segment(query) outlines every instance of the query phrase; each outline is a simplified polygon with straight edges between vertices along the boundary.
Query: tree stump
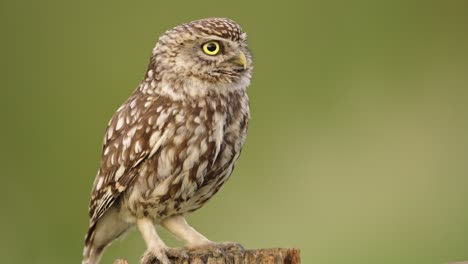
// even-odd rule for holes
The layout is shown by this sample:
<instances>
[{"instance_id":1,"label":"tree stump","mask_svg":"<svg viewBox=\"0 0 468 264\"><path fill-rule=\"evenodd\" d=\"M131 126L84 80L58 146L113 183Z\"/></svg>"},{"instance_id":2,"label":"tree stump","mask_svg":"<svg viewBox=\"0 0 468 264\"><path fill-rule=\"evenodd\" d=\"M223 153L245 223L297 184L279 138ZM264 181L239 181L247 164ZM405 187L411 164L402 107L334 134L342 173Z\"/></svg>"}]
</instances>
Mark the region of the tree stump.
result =
<instances>
[{"instance_id":1,"label":"tree stump","mask_svg":"<svg viewBox=\"0 0 468 264\"><path fill-rule=\"evenodd\" d=\"M219 256L215 256L207 252L189 252L189 259L182 258L178 259L170 259L175 264L300 264L300 250L298 249L272 248L274 249L268 249L248 250L242 251L236 250L226 251L224 255ZM126 260L119 259L114 262L114 264L129 264ZM153 263L141 263L144 264L160 264L153 261Z\"/></svg>"}]
</instances>

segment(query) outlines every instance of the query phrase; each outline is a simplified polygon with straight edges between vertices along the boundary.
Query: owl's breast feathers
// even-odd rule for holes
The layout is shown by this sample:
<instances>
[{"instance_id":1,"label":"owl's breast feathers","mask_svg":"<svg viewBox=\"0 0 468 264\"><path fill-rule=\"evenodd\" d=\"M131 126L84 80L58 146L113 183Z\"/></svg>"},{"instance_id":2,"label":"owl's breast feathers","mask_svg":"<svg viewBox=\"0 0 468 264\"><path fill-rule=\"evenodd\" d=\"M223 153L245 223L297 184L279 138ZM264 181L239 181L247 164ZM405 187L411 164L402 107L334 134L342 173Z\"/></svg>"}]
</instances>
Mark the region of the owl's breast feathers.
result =
<instances>
[{"instance_id":1,"label":"owl's breast feathers","mask_svg":"<svg viewBox=\"0 0 468 264\"><path fill-rule=\"evenodd\" d=\"M229 176L238 157L246 137L249 115L248 98L244 90L233 91L228 94L214 94L198 100L173 101L169 97L146 94L137 89L134 93L115 113L108 125L104 140L101 165L94 182L90 207L91 226L93 226L119 196L124 191L136 184L141 195L130 206L137 207L145 199L155 199L161 203L169 201L187 201L195 196L200 206L214 194ZM194 210L196 206L192 206L186 210Z\"/></svg>"}]
</instances>

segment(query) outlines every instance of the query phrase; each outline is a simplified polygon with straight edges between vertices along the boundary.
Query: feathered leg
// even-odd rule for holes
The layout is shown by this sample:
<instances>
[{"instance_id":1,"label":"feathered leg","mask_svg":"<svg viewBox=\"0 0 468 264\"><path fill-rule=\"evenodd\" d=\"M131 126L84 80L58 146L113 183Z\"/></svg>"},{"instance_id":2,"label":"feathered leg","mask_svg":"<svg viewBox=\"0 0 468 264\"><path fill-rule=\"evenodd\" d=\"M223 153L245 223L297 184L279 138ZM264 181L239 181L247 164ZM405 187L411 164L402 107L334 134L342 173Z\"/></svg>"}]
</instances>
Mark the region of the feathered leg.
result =
<instances>
[{"instance_id":1,"label":"feathered leg","mask_svg":"<svg viewBox=\"0 0 468 264\"><path fill-rule=\"evenodd\" d=\"M217 243L211 241L201 234L188 224L183 216L175 216L166 219L160 224L178 238L186 242L188 249L195 250L208 250L216 255L223 254L223 251L229 249L234 249L243 250L243 248L240 244L231 242Z\"/></svg>"},{"instance_id":2,"label":"feathered leg","mask_svg":"<svg viewBox=\"0 0 468 264\"><path fill-rule=\"evenodd\" d=\"M155 228L153 221L147 218L137 219L137 226L145 241L147 246L147 250L142 259L142 263L148 263L152 262L151 259L155 258L159 260L161 264L169 264L171 263L168 258L166 254L169 248L165 244L158 235Z\"/></svg>"}]
</instances>

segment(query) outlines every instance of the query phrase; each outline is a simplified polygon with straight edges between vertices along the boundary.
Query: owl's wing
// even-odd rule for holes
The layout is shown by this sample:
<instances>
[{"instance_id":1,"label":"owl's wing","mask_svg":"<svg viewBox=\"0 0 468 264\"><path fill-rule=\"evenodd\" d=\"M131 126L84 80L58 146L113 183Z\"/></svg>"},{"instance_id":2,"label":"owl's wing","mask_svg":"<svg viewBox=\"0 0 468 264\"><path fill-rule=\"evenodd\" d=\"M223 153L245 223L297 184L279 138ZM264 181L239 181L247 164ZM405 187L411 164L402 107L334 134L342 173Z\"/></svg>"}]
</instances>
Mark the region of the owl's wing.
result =
<instances>
[{"instance_id":1,"label":"owl's wing","mask_svg":"<svg viewBox=\"0 0 468 264\"><path fill-rule=\"evenodd\" d=\"M164 144L167 137L166 123L170 121L169 114L165 106L167 106L167 99L162 97L154 99L150 97L144 96L137 90L117 111L109 122L104 139L103 150L101 164L93 185L92 193L89 212L90 218L90 225L86 240L91 239L96 223L119 196L123 192L133 183L138 173L139 165L157 152L160 146Z\"/></svg>"}]
</instances>

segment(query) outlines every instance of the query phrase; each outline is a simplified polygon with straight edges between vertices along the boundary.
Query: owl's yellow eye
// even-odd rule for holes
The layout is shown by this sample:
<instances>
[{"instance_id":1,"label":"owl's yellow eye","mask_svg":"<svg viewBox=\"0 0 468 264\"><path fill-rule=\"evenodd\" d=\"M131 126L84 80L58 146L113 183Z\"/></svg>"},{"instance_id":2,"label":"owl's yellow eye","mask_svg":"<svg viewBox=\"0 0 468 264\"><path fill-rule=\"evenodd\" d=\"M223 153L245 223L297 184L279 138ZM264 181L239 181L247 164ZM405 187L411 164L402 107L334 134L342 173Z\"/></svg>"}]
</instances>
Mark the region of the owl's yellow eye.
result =
<instances>
[{"instance_id":1,"label":"owl's yellow eye","mask_svg":"<svg viewBox=\"0 0 468 264\"><path fill-rule=\"evenodd\" d=\"M219 53L220 49L220 45L218 42L214 41L211 41L204 44L203 44L202 48L203 52L209 55L213 56Z\"/></svg>"}]
</instances>

